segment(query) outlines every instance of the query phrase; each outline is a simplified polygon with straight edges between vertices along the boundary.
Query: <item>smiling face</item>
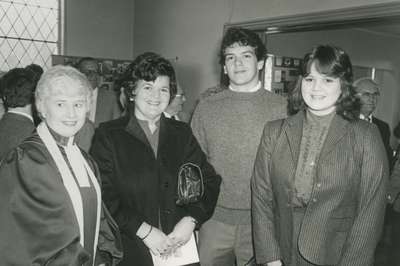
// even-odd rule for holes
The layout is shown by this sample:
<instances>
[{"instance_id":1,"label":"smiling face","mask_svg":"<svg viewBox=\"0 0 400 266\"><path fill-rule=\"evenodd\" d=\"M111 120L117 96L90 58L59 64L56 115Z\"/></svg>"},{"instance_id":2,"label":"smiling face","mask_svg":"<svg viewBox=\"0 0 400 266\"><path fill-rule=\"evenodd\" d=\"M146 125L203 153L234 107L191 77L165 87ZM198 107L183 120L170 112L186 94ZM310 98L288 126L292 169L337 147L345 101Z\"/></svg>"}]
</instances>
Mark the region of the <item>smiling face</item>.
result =
<instances>
[{"instance_id":1,"label":"smiling face","mask_svg":"<svg viewBox=\"0 0 400 266\"><path fill-rule=\"evenodd\" d=\"M332 113L336 108L336 103L341 94L341 83L339 78L331 77L324 74L318 72L315 66L315 63L312 63L310 73L305 77L302 80L301 88L302 96L309 110L314 114L320 116L326 115Z\"/></svg>"},{"instance_id":2,"label":"smiling face","mask_svg":"<svg viewBox=\"0 0 400 266\"><path fill-rule=\"evenodd\" d=\"M359 82L358 83L355 87L356 92L356 96L359 100L360 104L360 112L365 116L369 116L376 108L378 103L379 95L380 95L378 85L372 80L368 79L364 79Z\"/></svg>"},{"instance_id":3,"label":"smiling face","mask_svg":"<svg viewBox=\"0 0 400 266\"><path fill-rule=\"evenodd\" d=\"M135 109L134 111L135 115L138 119L153 122L157 121L160 117L162 113L167 107L169 103L170 97L170 80L168 76L159 76L153 81L138 80L135 91Z\"/></svg>"},{"instance_id":4,"label":"smiling face","mask_svg":"<svg viewBox=\"0 0 400 266\"><path fill-rule=\"evenodd\" d=\"M38 109L47 125L54 131L60 135L66 137L72 137L79 131L84 124L89 107L89 89L85 87L80 83L70 78L65 77L61 77L51 83L51 87L46 95L43 95L43 99L38 100Z\"/></svg>"},{"instance_id":5,"label":"smiling face","mask_svg":"<svg viewBox=\"0 0 400 266\"><path fill-rule=\"evenodd\" d=\"M247 91L253 89L257 84L259 80L259 70L261 70L263 65L263 61L258 61L255 52L255 48L248 46L244 46L237 43L233 44L225 49L225 57L224 72L228 75L230 82L230 86L237 90L242 91Z\"/></svg>"}]
</instances>

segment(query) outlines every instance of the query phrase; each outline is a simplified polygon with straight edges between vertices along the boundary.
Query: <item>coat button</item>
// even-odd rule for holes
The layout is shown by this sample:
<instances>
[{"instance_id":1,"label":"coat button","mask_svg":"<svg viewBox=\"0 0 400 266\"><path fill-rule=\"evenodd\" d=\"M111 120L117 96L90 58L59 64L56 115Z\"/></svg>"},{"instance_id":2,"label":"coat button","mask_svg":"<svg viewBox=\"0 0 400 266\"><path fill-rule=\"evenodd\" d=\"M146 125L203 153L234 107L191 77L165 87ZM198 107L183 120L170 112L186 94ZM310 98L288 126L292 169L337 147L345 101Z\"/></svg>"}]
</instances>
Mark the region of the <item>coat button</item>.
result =
<instances>
[{"instance_id":1,"label":"coat button","mask_svg":"<svg viewBox=\"0 0 400 266\"><path fill-rule=\"evenodd\" d=\"M168 188L169 187L169 183L170 182L166 181L164 183L164 188Z\"/></svg>"},{"instance_id":2,"label":"coat button","mask_svg":"<svg viewBox=\"0 0 400 266\"><path fill-rule=\"evenodd\" d=\"M322 187L321 186L321 183L317 183L316 186L318 188Z\"/></svg>"},{"instance_id":3,"label":"coat button","mask_svg":"<svg viewBox=\"0 0 400 266\"><path fill-rule=\"evenodd\" d=\"M316 198L312 198L312 202L315 202L313 203L317 202L317 199Z\"/></svg>"}]
</instances>

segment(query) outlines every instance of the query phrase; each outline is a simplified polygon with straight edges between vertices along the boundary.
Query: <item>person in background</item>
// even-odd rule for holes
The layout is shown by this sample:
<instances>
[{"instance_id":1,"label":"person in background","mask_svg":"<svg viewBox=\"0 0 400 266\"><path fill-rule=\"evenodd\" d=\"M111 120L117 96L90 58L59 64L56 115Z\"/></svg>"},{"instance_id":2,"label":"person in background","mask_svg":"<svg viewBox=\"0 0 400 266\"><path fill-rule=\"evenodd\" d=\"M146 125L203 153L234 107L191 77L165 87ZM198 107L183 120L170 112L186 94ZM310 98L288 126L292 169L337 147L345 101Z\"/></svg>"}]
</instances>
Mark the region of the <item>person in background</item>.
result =
<instances>
[{"instance_id":1,"label":"person in background","mask_svg":"<svg viewBox=\"0 0 400 266\"><path fill-rule=\"evenodd\" d=\"M393 155L393 160L394 164L399 158L400 154L400 121L395 127L393 131L393 134L396 140L396 149L394 151Z\"/></svg>"},{"instance_id":2,"label":"person in background","mask_svg":"<svg viewBox=\"0 0 400 266\"><path fill-rule=\"evenodd\" d=\"M32 72L33 74L33 78L36 84L39 80L44 71L42 67L40 65L32 63L32 64L26 66L25 69Z\"/></svg>"},{"instance_id":3,"label":"person in background","mask_svg":"<svg viewBox=\"0 0 400 266\"><path fill-rule=\"evenodd\" d=\"M392 166L393 160L393 151L390 145L390 137L391 133L389 125L385 122L373 116L373 112L374 112L378 104L380 94L380 90L378 84L372 79L368 77L364 77L356 80L353 84L356 92L356 96L359 100L360 106L360 111L359 118L374 124L378 127L381 136L384 144L390 167Z\"/></svg>"},{"instance_id":4,"label":"person in background","mask_svg":"<svg viewBox=\"0 0 400 266\"><path fill-rule=\"evenodd\" d=\"M91 103L85 123L81 129L76 135L76 142L81 148L88 152L91 146L95 130L95 129L100 123L114 119L121 115L121 110L116 95L112 89L103 87L99 87L100 83L100 72L98 63L94 58L88 57L84 57L79 60L77 64L77 69L87 77L91 85L92 90Z\"/></svg>"},{"instance_id":5,"label":"person in background","mask_svg":"<svg viewBox=\"0 0 400 266\"><path fill-rule=\"evenodd\" d=\"M92 121L87 118L86 118L85 122L81 129L77 132L75 136L75 140L78 146L84 150L84 151L89 152L92 142L95 131L95 125Z\"/></svg>"},{"instance_id":6,"label":"person in background","mask_svg":"<svg viewBox=\"0 0 400 266\"><path fill-rule=\"evenodd\" d=\"M164 112L164 115L168 118L169 118L185 122L188 122L189 120L188 116L186 114L183 110L183 104L185 103L186 99L184 92L182 88L178 83L177 85L177 92L176 94L169 104Z\"/></svg>"},{"instance_id":7,"label":"person in background","mask_svg":"<svg viewBox=\"0 0 400 266\"><path fill-rule=\"evenodd\" d=\"M400 170L399 149L400 143L396 150L396 157L394 161L393 169L391 174L390 179L387 199L389 204L387 208L387 212L385 218L387 220L385 226L387 231L385 232L384 239L387 238L388 241L384 242L382 253L386 256L387 264L388 265L396 266L400 265L400 254L398 251L400 247L400 226L399 228L400 220ZM395 128L393 133L398 141L400 138L400 123Z\"/></svg>"},{"instance_id":8,"label":"person in background","mask_svg":"<svg viewBox=\"0 0 400 266\"><path fill-rule=\"evenodd\" d=\"M131 86L126 86L125 91L128 101L127 116L101 124L96 130L91 150L91 154L99 164L103 186L104 200L121 229L124 251L124 258L120 265L153 266L152 256L168 256L190 239L196 226L200 226L212 215L219 192L220 178L209 163L192 133L190 127L185 123L166 118L163 113L177 91L175 73L170 62L157 54L138 55L131 66ZM183 166L189 164L195 165L202 172L204 187L204 195L197 201L182 206L176 204L177 194L178 174Z\"/></svg>"},{"instance_id":9,"label":"person in background","mask_svg":"<svg viewBox=\"0 0 400 266\"><path fill-rule=\"evenodd\" d=\"M379 131L385 147L386 153L389 163L389 169L392 170L394 162L393 150L390 145L390 139L391 133L389 125L384 121L372 116L378 104L380 95L380 89L378 84L374 80L369 77L362 77L353 82L353 85L356 92L356 96L359 101L360 107L359 118L368 122L376 125ZM384 226L384 230L376 251L377 264L384 264L383 260L390 259L394 254L390 252L391 239L393 239L392 228L398 224L394 224L396 213L392 210L392 205L388 205L386 209Z\"/></svg>"},{"instance_id":10,"label":"person in background","mask_svg":"<svg viewBox=\"0 0 400 266\"><path fill-rule=\"evenodd\" d=\"M0 168L0 255L3 265L65 265L78 266L117 265L122 256L121 246L118 228L102 204L100 187L96 178L100 175L92 158L74 144L74 136L80 129L84 123L90 103L90 85L86 77L74 68L65 66L55 66L44 73L39 81L35 95L36 105L42 119L35 132L9 153L6 160L1 161Z\"/></svg>"},{"instance_id":11,"label":"person in background","mask_svg":"<svg viewBox=\"0 0 400 266\"><path fill-rule=\"evenodd\" d=\"M87 57L83 58L77 63L77 67L79 71L86 75L91 85L92 89L92 103L89 112L89 118L94 124L96 128L102 122L104 122L121 117L121 108L118 100L115 93L112 88L107 89L99 87L100 83L100 72L98 62L94 58Z\"/></svg>"},{"instance_id":12,"label":"person in background","mask_svg":"<svg viewBox=\"0 0 400 266\"><path fill-rule=\"evenodd\" d=\"M239 28L230 28L224 35L220 49L220 61L224 74L229 80L229 88L207 97L200 101L194 112L191 123L193 131L208 159L222 178L221 190L213 216L199 229L199 252L201 264L205 266L223 266L240 265L244 265L252 260L253 250L251 227L250 180L257 148L264 124L269 121L287 117L286 100L282 97L262 89L259 77L259 72L263 67L266 50L259 36L251 30Z\"/></svg>"},{"instance_id":13,"label":"person in background","mask_svg":"<svg viewBox=\"0 0 400 266\"><path fill-rule=\"evenodd\" d=\"M39 80L44 71L43 72L43 68L39 65L33 63L31 64L26 66L25 69L31 72L33 76L33 78L35 85L35 91L36 89L37 83ZM35 126L37 126L41 121L35 106L34 104L32 107L32 114Z\"/></svg>"},{"instance_id":14,"label":"person in background","mask_svg":"<svg viewBox=\"0 0 400 266\"><path fill-rule=\"evenodd\" d=\"M0 162L8 152L20 144L23 140L31 135L35 128L32 113L32 108L34 96L35 84L32 73L25 69L21 68L13 68L3 76L1 80L1 85L2 91L1 93L3 102L6 109L6 112L0 120Z\"/></svg>"},{"instance_id":15,"label":"person in background","mask_svg":"<svg viewBox=\"0 0 400 266\"><path fill-rule=\"evenodd\" d=\"M385 149L376 127L372 124L358 119L357 102L351 85L353 76L351 62L347 53L340 48L328 45L320 45L305 56L297 85L289 96L289 104L297 113L285 119L266 123L258 150L251 183L253 230L256 258L257 263L269 266L284 265L288 266L335 265L372 266L374 261L374 252L382 230L386 202L385 198L389 171Z\"/></svg>"}]
</instances>

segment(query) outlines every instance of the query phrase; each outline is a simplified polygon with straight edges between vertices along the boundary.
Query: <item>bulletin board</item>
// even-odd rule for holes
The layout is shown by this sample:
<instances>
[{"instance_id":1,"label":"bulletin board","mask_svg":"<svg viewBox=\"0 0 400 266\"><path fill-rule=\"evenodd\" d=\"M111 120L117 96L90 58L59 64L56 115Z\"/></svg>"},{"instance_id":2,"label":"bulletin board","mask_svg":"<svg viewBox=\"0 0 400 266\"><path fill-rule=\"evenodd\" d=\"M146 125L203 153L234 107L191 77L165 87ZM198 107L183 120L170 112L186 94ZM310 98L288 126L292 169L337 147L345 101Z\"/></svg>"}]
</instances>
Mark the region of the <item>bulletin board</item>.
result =
<instances>
[{"instance_id":1,"label":"bulletin board","mask_svg":"<svg viewBox=\"0 0 400 266\"><path fill-rule=\"evenodd\" d=\"M287 96L288 92L293 89L296 83L300 71L300 67L302 63L302 59L298 58L284 56L280 56L274 55L269 54L266 60L264 70L262 77L264 85L264 88L275 93L279 94L283 96Z\"/></svg>"},{"instance_id":2,"label":"bulletin board","mask_svg":"<svg viewBox=\"0 0 400 266\"><path fill-rule=\"evenodd\" d=\"M113 89L115 81L119 79L124 72L128 66L133 60L122 60L114 59L98 58L94 58L98 63L101 77L100 82L100 86L108 86ZM78 56L53 55L52 55L52 65L70 65L76 67L77 64L82 57Z\"/></svg>"}]
</instances>

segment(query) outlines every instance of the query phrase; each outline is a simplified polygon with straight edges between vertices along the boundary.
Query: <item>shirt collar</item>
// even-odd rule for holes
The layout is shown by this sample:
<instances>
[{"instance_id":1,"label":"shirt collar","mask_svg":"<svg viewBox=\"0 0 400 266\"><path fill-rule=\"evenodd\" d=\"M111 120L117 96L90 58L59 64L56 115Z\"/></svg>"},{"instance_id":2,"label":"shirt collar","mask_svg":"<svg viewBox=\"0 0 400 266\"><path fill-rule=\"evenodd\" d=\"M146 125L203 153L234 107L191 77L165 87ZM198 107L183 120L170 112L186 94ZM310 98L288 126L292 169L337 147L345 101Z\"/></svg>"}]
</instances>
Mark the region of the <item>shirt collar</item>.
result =
<instances>
[{"instance_id":1,"label":"shirt collar","mask_svg":"<svg viewBox=\"0 0 400 266\"><path fill-rule=\"evenodd\" d=\"M28 118L33 122L33 117L30 115L26 113L18 111L13 110L9 110L8 113L12 113L17 114L24 116Z\"/></svg>"},{"instance_id":2,"label":"shirt collar","mask_svg":"<svg viewBox=\"0 0 400 266\"><path fill-rule=\"evenodd\" d=\"M366 116L360 113L359 118L363 120L367 120L372 122L372 114L371 114L368 116Z\"/></svg>"},{"instance_id":3,"label":"shirt collar","mask_svg":"<svg viewBox=\"0 0 400 266\"><path fill-rule=\"evenodd\" d=\"M259 80L255 87L252 88L252 89L245 91L248 92L254 92L258 91L261 87L261 83ZM229 84L229 89L232 91L238 92L240 91L235 89L230 85Z\"/></svg>"}]
</instances>

